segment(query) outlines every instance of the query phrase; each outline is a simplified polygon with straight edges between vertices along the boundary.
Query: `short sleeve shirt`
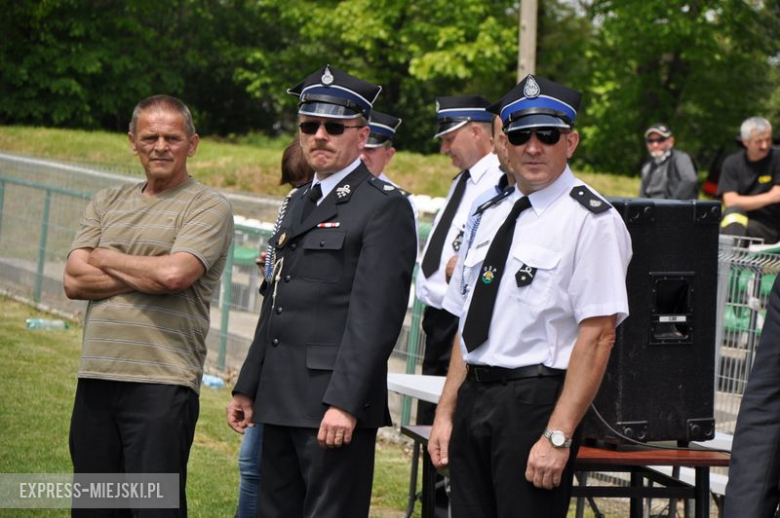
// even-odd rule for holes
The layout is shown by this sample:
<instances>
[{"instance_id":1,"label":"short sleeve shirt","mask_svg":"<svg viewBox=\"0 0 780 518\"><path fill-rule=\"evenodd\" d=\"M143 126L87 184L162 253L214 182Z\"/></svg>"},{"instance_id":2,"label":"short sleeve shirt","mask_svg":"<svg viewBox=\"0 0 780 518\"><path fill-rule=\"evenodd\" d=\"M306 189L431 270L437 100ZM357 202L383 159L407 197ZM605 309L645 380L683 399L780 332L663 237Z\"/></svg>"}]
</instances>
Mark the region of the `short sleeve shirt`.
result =
<instances>
[{"instance_id":1,"label":"short sleeve shirt","mask_svg":"<svg viewBox=\"0 0 780 518\"><path fill-rule=\"evenodd\" d=\"M620 215L612 209L596 215L570 196L571 189L584 184L575 178L568 168L552 185L530 195L531 208L522 212L518 218L505 270L500 282L487 342L469 353L461 341L461 349L466 363L511 368L540 364L553 368L566 369L579 332L579 323L590 317L616 315L618 325L629 315L625 278L632 252L630 236ZM460 257L444 300L444 309L460 316L459 333L462 333L475 285L479 280L483 262L493 237L506 218L514 203L522 194L517 190L483 212L472 243ZM516 273L529 268L536 269L531 284L519 286Z\"/></svg>"}]
</instances>

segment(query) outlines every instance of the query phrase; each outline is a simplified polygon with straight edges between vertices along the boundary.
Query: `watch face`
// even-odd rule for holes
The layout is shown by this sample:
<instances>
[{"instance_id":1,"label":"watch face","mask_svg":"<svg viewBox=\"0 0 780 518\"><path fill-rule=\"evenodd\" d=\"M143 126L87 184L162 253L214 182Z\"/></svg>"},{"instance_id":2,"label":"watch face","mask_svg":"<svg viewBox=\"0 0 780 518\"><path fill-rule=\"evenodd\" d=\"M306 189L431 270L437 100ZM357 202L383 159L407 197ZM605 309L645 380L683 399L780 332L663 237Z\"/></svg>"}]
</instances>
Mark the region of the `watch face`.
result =
<instances>
[{"instance_id":1,"label":"watch face","mask_svg":"<svg viewBox=\"0 0 780 518\"><path fill-rule=\"evenodd\" d=\"M565 437L563 433L559 431L554 431L551 436L551 441L553 445L557 447L561 447L564 446L565 442Z\"/></svg>"}]
</instances>

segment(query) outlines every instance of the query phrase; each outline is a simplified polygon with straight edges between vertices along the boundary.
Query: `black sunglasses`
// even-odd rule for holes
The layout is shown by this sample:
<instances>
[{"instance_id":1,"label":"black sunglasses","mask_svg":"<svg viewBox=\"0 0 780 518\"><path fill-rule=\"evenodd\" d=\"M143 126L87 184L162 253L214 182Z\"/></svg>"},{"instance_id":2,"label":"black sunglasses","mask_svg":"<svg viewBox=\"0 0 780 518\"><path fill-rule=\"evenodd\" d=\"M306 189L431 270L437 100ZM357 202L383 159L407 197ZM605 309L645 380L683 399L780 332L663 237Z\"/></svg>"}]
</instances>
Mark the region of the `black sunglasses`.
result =
<instances>
[{"instance_id":1,"label":"black sunglasses","mask_svg":"<svg viewBox=\"0 0 780 518\"><path fill-rule=\"evenodd\" d=\"M560 129L556 128L548 128L546 129L526 129L515 131L511 131L506 134L509 142L514 146L518 146L526 144L530 139L532 134L535 134L538 140L545 145L553 145L559 142L561 135Z\"/></svg>"},{"instance_id":2,"label":"black sunglasses","mask_svg":"<svg viewBox=\"0 0 780 518\"><path fill-rule=\"evenodd\" d=\"M665 141L669 137L662 137L658 138L648 138L646 139L646 143L649 144L661 143Z\"/></svg>"},{"instance_id":3,"label":"black sunglasses","mask_svg":"<svg viewBox=\"0 0 780 518\"><path fill-rule=\"evenodd\" d=\"M301 132L308 135L315 135L321 125L325 127L326 131L329 135L340 135L344 133L345 129L350 128L361 128L365 125L347 125L337 122L304 121L306 122L300 122L299 127Z\"/></svg>"}]
</instances>

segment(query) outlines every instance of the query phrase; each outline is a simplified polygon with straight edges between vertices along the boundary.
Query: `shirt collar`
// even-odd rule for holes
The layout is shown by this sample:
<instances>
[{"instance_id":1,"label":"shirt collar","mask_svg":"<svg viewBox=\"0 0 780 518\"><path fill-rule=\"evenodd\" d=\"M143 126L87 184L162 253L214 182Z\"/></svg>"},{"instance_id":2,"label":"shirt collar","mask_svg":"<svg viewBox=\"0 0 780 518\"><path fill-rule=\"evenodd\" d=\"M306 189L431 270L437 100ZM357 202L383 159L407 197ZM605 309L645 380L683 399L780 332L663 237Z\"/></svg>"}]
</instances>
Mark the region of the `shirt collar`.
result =
<instances>
[{"instance_id":1,"label":"shirt collar","mask_svg":"<svg viewBox=\"0 0 780 518\"><path fill-rule=\"evenodd\" d=\"M469 168L470 180L475 184L479 183L480 180L489 170L497 168L500 166L497 155L491 152L484 156L471 167Z\"/></svg>"},{"instance_id":2,"label":"shirt collar","mask_svg":"<svg viewBox=\"0 0 780 518\"><path fill-rule=\"evenodd\" d=\"M315 176L314 180L311 185L312 187L319 183L322 190L322 195L320 199L320 202L325 199L328 195L342 180L359 166L361 162L359 156L355 161L342 170L332 174L323 180L320 180Z\"/></svg>"},{"instance_id":3,"label":"shirt collar","mask_svg":"<svg viewBox=\"0 0 780 518\"><path fill-rule=\"evenodd\" d=\"M529 195L532 207L536 214L539 215L550 205L561 196L570 191L575 184L576 180L567 163L564 171L553 183L546 187Z\"/></svg>"}]
</instances>

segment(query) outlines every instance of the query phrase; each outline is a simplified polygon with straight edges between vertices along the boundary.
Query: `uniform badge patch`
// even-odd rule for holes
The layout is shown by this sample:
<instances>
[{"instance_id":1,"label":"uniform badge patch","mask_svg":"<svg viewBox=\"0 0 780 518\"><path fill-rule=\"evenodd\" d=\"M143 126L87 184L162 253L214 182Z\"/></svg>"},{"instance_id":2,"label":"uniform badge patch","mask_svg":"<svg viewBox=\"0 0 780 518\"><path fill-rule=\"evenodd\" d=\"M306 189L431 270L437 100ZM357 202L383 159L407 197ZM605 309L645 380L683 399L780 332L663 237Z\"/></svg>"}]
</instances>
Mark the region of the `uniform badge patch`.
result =
<instances>
[{"instance_id":1,"label":"uniform badge patch","mask_svg":"<svg viewBox=\"0 0 780 518\"><path fill-rule=\"evenodd\" d=\"M384 185L383 188L383 190L387 191L391 191L395 189L396 188L392 185Z\"/></svg>"},{"instance_id":2,"label":"uniform badge patch","mask_svg":"<svg viewBox=\"0 0 780 518\"><path fill-rule=\"evenodd\" d=\"M334 80L334 78L331 72L327 66L321 78L322 83L327 86L328 85L332 84Z\"/></svg>"},{"instance_id":3,"label":"uniform badge patch","mask_svg":"<svg viewBox=\"0 0 780 518\"><path fill-rule=\"evenodd\" d=\"M346 185L341 186L336 189L336 194L339 199L343 198L350 194L351 190L351 188L349 184L344 184Z\"/></svg>"},{"instance_id":4,"label":"uniform badge patch","mask_svg":"<svg viewBox=\"0 0 780 518\"><path fill-rule=\"evenodd\" d=\"M324 222L316 225L316 228L336 228L340 227L340 222Z\"/></svg>"},{"instance_id":5,"label":"uniform badge patch","mask_svg":"<svg viewBox=\"0 0 780 518\"><path fill-rule=\"evenodd\" d=\"M537 98L540 94L540 88L538 84L533 77L534 76L529 75L527 80L524 86L523 93L526 98Z\"/></svg>"},{"instance_id":6,"label":"uniform badge patch","mask_svg":"<svg viewBox=\"0 0 780 518\"><path fill-rule=\"evenodd\" d=\"M530 285L534 278L537 268L533 267L523 264L515 275L518 288Z\"/></svg>"},{"instance_id":7,"label":"uniform badge patch","mask_svg":"<svg viewBox=\"0 0 780 518\"><path fill-rule=\"evenodd\" d=\"M483 284L491 284L495 279L497 273L497 269L492 266L483 267L483 272L481 276L481 280Z\"/></svg>"}]
</instances>

